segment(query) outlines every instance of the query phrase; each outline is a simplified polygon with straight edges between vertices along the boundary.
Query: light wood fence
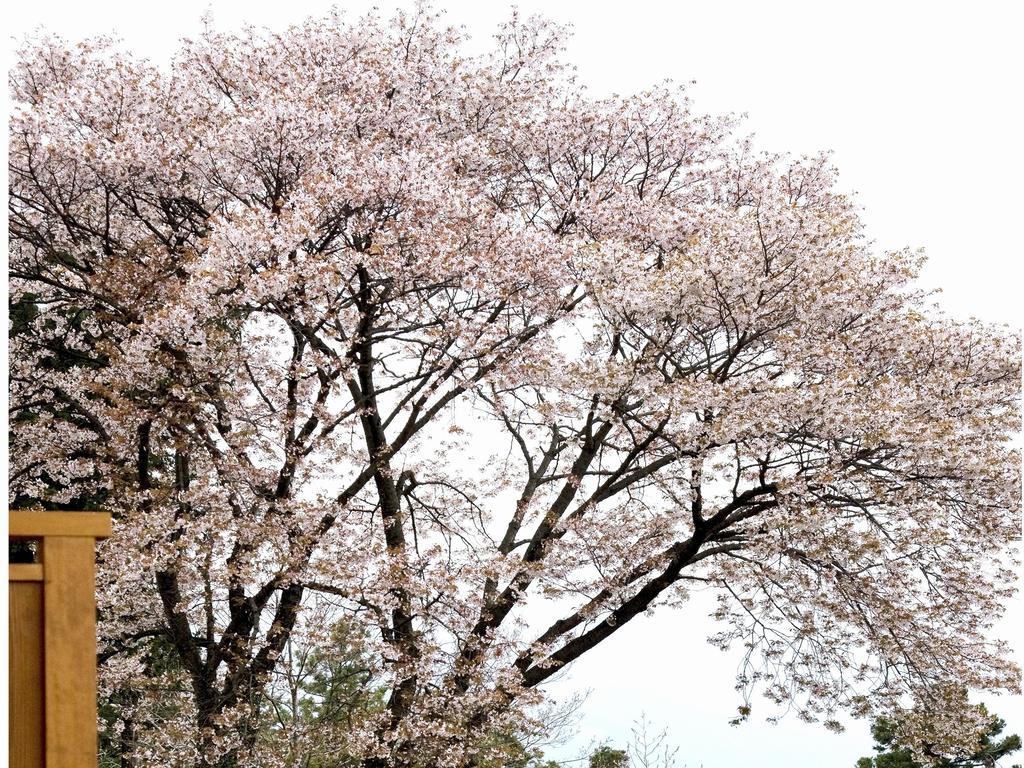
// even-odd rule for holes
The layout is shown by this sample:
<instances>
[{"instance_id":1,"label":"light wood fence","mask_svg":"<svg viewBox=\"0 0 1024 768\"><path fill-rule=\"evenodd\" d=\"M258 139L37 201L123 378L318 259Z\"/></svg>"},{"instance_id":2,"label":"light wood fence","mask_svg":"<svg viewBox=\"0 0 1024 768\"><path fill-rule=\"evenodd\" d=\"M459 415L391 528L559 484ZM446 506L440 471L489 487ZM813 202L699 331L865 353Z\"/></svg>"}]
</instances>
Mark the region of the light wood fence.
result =
<instances>
[{"instance_id":1,"label":"light wood fence","mask_svg":"<svg viewBox=\"0 0 1024 768\"><path fill-rule=\"evenodd\" d=\"M90 512L9 512L9 538L34 542L35 562L9 564L9 763L12 768L97 768L95 541L110 535L111 522L109 514Z\"/></svg>"}]
</instances>

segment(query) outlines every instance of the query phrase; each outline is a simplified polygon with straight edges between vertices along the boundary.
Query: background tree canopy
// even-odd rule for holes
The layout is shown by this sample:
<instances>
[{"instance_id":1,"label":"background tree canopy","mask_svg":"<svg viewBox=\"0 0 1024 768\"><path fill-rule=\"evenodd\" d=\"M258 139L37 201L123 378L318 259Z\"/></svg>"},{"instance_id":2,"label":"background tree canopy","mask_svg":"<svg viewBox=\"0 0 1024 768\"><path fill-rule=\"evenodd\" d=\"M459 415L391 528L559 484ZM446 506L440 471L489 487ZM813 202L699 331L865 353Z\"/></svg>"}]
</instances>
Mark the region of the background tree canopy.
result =
<instances>
[{"instance_id":1,"label":"background tree canopy","mask_svg":"<svg viewBox=\"0 0 1024 768\"><path fill-rule=\"evenodd\" d=\"M996 765L1001 759L1021 749L1021 738L1015 734L1002 736L1006 723L1001 718L990 716L983 704L975 708L988 724L982 729L973 745L965 746L954 752L937 752L933 745L925 744L916 750L907 745L902 730L906 729L907 723L899 720L883 717L875 720L871 729L877 754L872 757L864 757L857 761L856 768L923 768L930 765L939 768L982 768ZM1016 763L1011 768L1021 768Z\"/></svg>"}]
</instances>

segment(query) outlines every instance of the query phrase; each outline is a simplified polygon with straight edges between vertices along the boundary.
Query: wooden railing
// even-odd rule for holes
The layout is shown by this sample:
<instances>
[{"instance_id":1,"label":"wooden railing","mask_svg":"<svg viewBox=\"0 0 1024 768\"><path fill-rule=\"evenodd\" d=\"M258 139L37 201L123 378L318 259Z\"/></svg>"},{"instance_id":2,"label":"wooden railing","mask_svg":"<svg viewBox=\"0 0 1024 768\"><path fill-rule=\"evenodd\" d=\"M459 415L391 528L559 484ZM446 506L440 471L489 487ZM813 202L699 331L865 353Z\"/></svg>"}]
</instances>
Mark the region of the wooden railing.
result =
<instances>
[{"instance_id":1,"label":"wooden railing","mask_svg":"<svg viewBox=\"0 0 1024 768\"><path fill-rule=\"evenodd\" d=\"M9 512L9 538L28 543L23 549L34 562L9 563L9 765L13 768L96 768L97 756L95 552L95 540L110 536L111 522L109 514L90 512Z\"/></svg>"}]
</instances>

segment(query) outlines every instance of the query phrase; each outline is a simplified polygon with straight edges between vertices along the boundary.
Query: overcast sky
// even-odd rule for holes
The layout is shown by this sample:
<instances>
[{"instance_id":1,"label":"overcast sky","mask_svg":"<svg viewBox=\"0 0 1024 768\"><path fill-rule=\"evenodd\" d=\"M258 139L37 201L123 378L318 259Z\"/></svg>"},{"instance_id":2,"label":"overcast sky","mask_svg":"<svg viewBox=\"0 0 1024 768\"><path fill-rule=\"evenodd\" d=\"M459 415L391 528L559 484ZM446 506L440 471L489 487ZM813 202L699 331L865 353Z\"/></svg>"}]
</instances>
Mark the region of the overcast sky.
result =
<instances>
[{"instance_id":1,"label":"overcast sky","mask_svg":"<svg viewBox=\"0 0 1024 768\"><path fill-rule=\"evenodd\" d=\"M928 287L943 288L940 301L951 313L1020 326L1022 192L1024 154L1021 150L1024 2L763 2L681 1L577 2L519 0L521 11L542 13L575 29L567 54L592 94L630 93L666 79L691 82L697 110L748 114L745 125L764 149L802 153L832 150L845 190L856 191L869 229L879 248L924 247L931 258L923 279ZM726 725L739 701L731 686L737 660L708 646L710 600L699 594L684 610L637 620L579 662L553 689L558 695L592 689L583 710L580 735L555 756L570 758L595 738L624 743L631 720L643 713L680 748L677 766L713 768L851 768L857 757L871 752L867 724L854 722L847 733L837 736L789 717L776 726L764 724L756 704L752 721L736 729ZM180 37L195 34L207 8L219 26L234 27L243 21L276 27L328 9L331 1L253 2L186 0L164 3L31 0L6 11L8 35L20 36L41 25L70 38L115 31L130 47L156 61L168 58ZM506 2L437 2L482 45L508 10ZM1024 733L1024 700L988 697L987 702L1019 733ZM1024 610L1014 604L1003 635L1024 645ZM375 4L387 12L399 2L334 2L357 15Z\"/></svg>"}]
</instances>

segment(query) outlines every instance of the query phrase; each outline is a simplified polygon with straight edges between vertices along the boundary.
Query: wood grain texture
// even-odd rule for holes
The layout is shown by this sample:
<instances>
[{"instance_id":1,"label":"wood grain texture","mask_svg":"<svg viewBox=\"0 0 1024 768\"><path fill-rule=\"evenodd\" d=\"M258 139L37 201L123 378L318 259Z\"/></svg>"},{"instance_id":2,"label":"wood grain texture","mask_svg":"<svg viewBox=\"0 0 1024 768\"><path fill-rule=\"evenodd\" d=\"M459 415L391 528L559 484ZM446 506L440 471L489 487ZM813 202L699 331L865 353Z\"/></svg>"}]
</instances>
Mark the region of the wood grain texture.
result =
<instances>
[{"instance_id":1,"label":"wood grain texture","mask_svg":"<svg viewBox=\"0 0 1024 768\"><path fill-rule=\"evenodd\" d=\"M9 584L9 744L8 748L9 764L12 768L44 768L44 682L43 659L43 584L38 580L13 582Z\"/></svg>"},{"instance_id":2,"label":"wood grain texture","mask_svg":"<svg viewBox=\"0 0 1024 768\"><path fill-rule=\"evenodd\" d=\"M111 532L111 519L109 513L95 512L69 512L9 510L9 537L19 537L76 536L98 538L110 537Z\"/></svg>"},{"instance_id":3,"label":"wood grain texture","mask_svg":"<svg viewBox=\"0 0 1024 768\"><path fill-rule=\"evenodd\" d=\"M13 582L22 581L43 581L43 567L41 563L19 563L9 565L9 581Z\"/></svg>"},{"instance_id":4,"label":"wood grain texture","mask_svg":"<svg viewBox=\"0 0 1024 768\"><path fill-rule=\"evenodd\" d=\"M97 759L96 649L94 579L94 540L88 536L46 536L43 547L44 585L44 620L46 755L46 768L95 768Z\"/></svg>"}]
</instances>

